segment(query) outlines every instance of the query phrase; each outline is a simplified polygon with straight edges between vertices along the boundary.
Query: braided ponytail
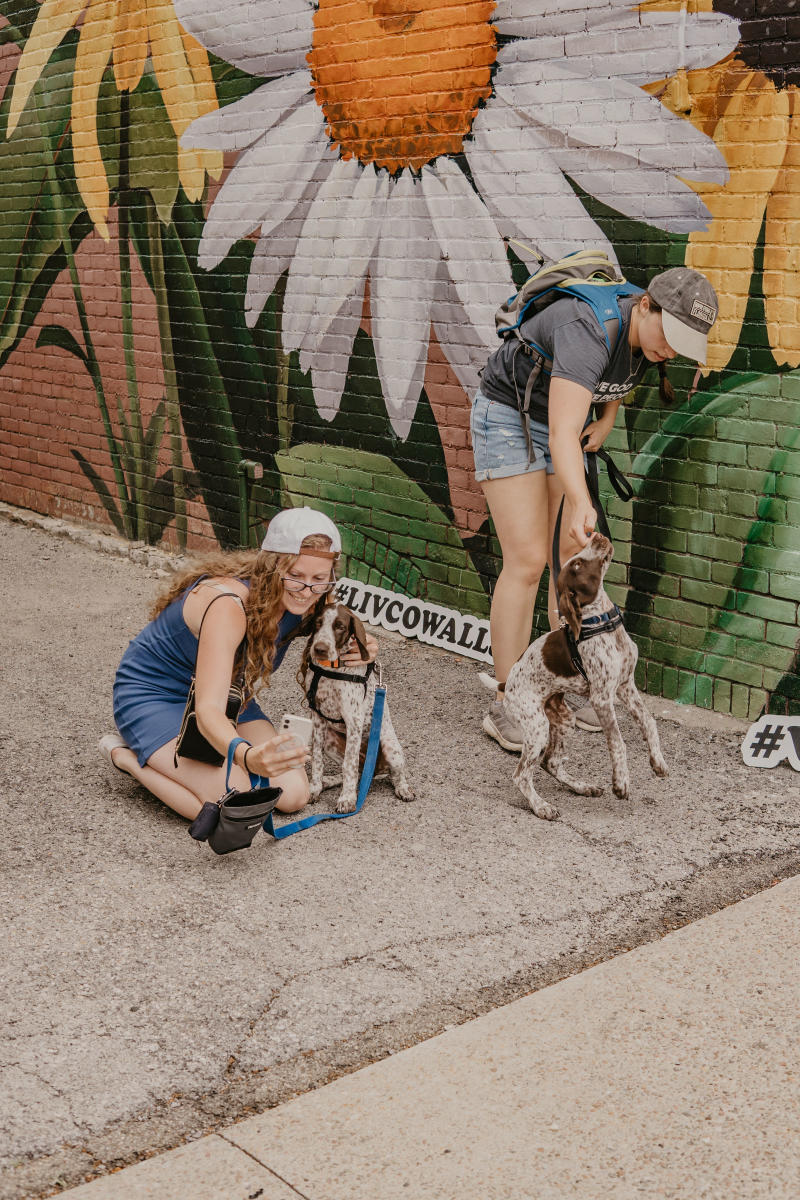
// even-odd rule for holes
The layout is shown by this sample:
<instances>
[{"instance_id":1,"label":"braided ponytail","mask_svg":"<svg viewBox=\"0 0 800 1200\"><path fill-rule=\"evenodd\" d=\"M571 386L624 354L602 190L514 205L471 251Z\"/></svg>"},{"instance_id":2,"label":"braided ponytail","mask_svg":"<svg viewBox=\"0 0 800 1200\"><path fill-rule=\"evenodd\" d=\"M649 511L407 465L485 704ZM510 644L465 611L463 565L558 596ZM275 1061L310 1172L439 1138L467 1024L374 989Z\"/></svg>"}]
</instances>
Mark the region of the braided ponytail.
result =
<instances>
[{"instance_id":1,"label":"braided ponytail","mask_svg":"<svg viewBox=\"0 0 800 1200\"><path fill-rule=\"evenodd\" d=\"M669 406L675 402L675 394L674 389L667 375L666 368L664 362L659 362L657 365L659 376L659 397L662 403Z\"/></svg>"},{"instance_id":2,"label":"braided ponytail","mask_svg":"<svg viewBox=\"0 0 800 1200\"><path fill-rule=\"evenodd\" d=\"M665 363L661 360L657 365L659 377L659 397L662 403L666 405L670 405L674 403L676 398L673 386L667 375ZM662 307L647 293L650 311L656 313L662 313Z\"/></svg>"}]
</instances>

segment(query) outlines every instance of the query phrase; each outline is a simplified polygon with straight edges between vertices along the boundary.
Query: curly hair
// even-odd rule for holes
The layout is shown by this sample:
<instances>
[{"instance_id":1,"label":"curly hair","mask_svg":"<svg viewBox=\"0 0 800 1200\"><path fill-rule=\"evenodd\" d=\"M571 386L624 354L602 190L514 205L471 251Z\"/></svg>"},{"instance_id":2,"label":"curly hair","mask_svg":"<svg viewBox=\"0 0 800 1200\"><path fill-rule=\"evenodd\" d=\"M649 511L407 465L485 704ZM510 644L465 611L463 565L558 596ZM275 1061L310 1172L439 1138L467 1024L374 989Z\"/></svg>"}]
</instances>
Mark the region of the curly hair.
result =
<instances>
[{"instance_id":1,"label":"curly hair","mask_svg":"<svg viewBox=\"0 0 800 1200\"><path fill-rule=\"evenodd\" d=\"M256 686L268 686L275 656L284 585L282 577L294 566L300 556L249 550L216 553L198 560L174 578L168 587L157 599L149 616L153 619L184 592L203 578L232 577L249 583L248 595L244 603L247 622L244 683L245 701L253 696ZM332 602L331 592L319 597L287 640L310 633L326 605ZM337 567L338 557L330 551L331 541L326 535L314 534L303 538L301 552L320 553L331 559L332 572Z\"/></svg>"}]
</instances>

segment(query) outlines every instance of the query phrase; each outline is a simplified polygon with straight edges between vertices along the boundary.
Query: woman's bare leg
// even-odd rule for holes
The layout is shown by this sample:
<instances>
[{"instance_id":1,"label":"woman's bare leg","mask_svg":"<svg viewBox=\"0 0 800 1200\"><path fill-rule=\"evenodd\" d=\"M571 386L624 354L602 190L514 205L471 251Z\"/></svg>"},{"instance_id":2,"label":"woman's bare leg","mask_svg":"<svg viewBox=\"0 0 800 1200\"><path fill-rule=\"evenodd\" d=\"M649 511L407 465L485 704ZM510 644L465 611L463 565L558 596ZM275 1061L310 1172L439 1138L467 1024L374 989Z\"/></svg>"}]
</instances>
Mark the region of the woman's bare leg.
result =
<instances>
[{"instance_id":1,"label":"woman's bare leg","mask_svg":"<svg viewBox=\"0 0 800 1200\"><path fill-rule=\"evenodd\" d=\"M196 817L205 802L218 800L225 792L225 766L217 767L180 757L176 768L174 760L176 738L153 753L143 767L139 766L134 752L125 746L112 751L112 762L118 767L129 774L166 805L190 821ZM304 770L296 769L270 779L272 785L284 789L277 807L281 812L296 812L307 804L309 796L308 778ZM267 720L256 720L238 726L239 736L256 745L275 735L275 728ZM251 785L247 772L235 765L230 773L230 786L246 791Z\"/></svg>"},{"instance_id":2,"label":"woman's bare leg","mask_svg":"<svg viewBox=\"0 0 800 1200\"><path fill-rule=\"evenodd\" d=\"M199 814L201 803L193 792L181 783L164 775L149 764L152 760L140 767L133 751L125 746L112 750L112 760L115 765L128 774L169 807L185 818L192 820Z\"/></svg>"},{"instance_id":3,"label":"woman's bare leg","mask_svg":"<svg viewBox=\"0 0 800 1200\"><path fill-rule=\"evenodd\" d=\"M482 481L482 486L501 547L502 555L502 568L495 587L491 605L490 624L495 673L498 682L504 685L510 670L529 645L536 597L541 576L547 561L548 511L548 485L545 471L541 470L507 478Z\"/></svg>"}]
</instances>

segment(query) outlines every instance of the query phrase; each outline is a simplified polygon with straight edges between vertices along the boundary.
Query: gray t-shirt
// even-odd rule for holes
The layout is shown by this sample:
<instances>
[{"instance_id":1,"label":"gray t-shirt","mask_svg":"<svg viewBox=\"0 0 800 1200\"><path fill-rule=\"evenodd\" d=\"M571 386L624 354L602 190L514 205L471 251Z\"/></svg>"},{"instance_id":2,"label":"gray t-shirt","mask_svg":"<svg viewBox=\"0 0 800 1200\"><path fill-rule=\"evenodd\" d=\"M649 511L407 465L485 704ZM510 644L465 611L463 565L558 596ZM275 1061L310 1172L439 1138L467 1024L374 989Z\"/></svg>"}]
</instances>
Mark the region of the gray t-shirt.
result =
<instances>
[{"instance_id":1,"label":"gray t-shirt","mask_svg":"<svg viewBox=\"0 0 800 1200\"><path fill-rule=\"evenodd\" d=\"M635 386L648 363L641 352L634 353L628 342L631 312L637 297L625 297L620 300L621 327L613 354L609 353L603 329L588 304L576 299L566 298L555 301L522 324L521 331L525 340L540 346L553 362L551 376L543 369L534 386L531 401L531 415L540 420L546 420L550 376L572 381L591 391L593 402L598 405L625 395ZM519 340L512 335L490 356L482 374L481 390L490 399L516 407L515 380L520 399L524 397L525 388L533 365L531 358L519 351Z\"/></svg>"}]
</instances>

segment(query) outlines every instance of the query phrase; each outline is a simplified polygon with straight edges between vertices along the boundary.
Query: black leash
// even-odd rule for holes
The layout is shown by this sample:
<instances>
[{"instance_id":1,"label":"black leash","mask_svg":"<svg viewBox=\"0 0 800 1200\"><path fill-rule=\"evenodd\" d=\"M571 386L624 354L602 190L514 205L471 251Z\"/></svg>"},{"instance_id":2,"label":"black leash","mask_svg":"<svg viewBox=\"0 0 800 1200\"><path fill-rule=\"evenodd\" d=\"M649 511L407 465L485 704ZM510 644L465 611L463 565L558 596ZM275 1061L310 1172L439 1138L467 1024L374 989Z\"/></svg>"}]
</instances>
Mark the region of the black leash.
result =
<instances>
[{"instance_id":1,"label":"black leash","mask_svg":"<svg viewBox=\"0 0 800 1200\"><path fill-rule=\"evenodd\" d=\"M586 481L591 500L597 514L597 524L600 532L611 541L610 528L600 498L597 461L599 457L604 463L612 486L619 497L626 502L633 498L634 492L631 485L613 461L609 453L601 448L597 451L586 451ZM562 625L572 665L584 678L588 680L577 644L601 633L610 632L623 624L623 615L616 604L610 611L597 617L588 618L582 622L580 636L576 639L572 630L565 620ZM552 568L557 607L560 611L556 584L560 573L560 536L565 497L562 496L554 530L552 552Z\"/></svg>"},{"instance_id":2,"label":"black leash","mask_svg":"<svg viewBox=\"0 0 800 1200\"><path fill-rule=\"evenodd\" d=\"M616 465L608 452L602 449L595 452L586 451L587 464L585 473L587 488L598 518L597 523L600 532L611 541L610 528L600 499L597 462L598 457L604 462L611 483L618 496L624 501L630 501L634 494L632 486ZM560 570L560 536L565 497L562 496L555 525L552 550L553 578L557 580Z\"/></svg>"}]
</instances>

